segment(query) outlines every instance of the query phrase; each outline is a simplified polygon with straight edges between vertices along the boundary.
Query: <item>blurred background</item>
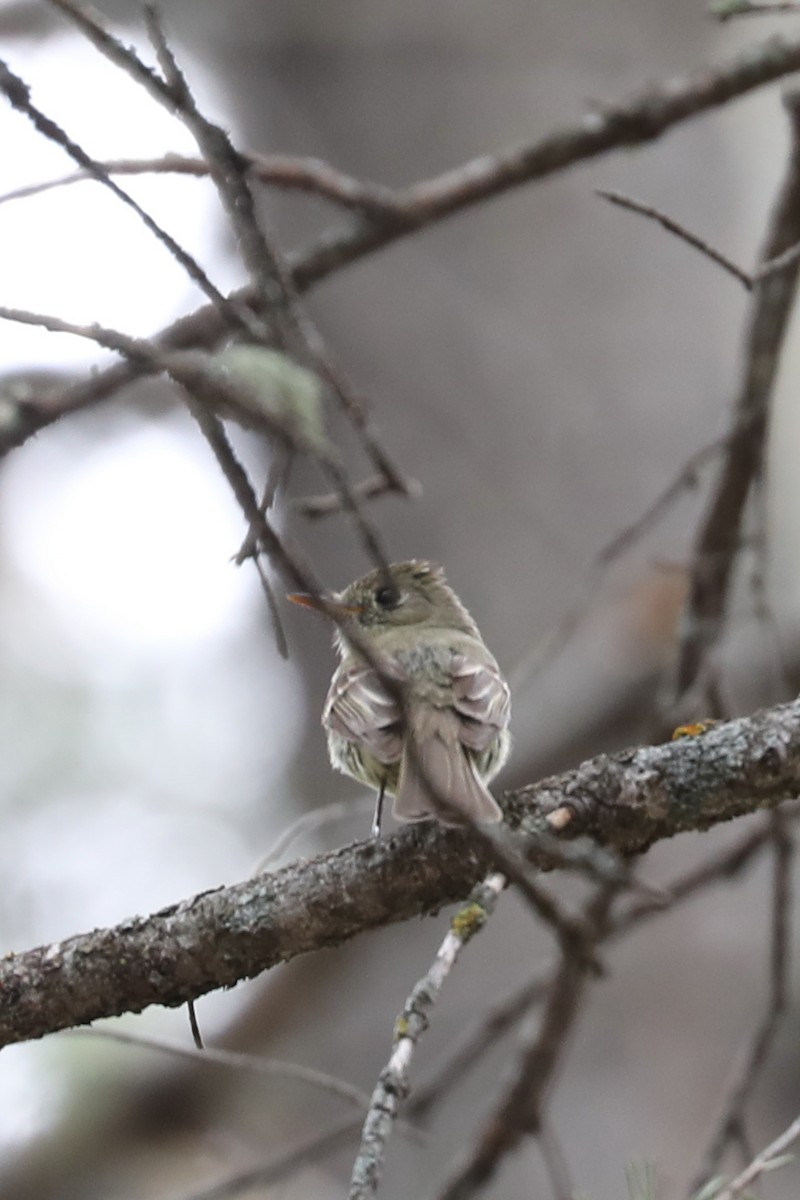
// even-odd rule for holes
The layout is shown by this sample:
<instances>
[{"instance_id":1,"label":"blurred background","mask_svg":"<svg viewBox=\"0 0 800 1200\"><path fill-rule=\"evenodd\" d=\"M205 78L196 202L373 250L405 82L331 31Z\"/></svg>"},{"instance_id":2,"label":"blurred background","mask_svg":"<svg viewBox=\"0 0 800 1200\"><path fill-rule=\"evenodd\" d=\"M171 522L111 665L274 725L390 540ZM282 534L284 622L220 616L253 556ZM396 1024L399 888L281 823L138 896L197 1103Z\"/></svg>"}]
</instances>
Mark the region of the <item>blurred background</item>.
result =
<instances>
[{"instance_id":1,"label":"blurred background","mask_svg":"<svg viewBox=\"0 0 800 1200\"><path fill-rule=\"evenodd\" d=\"M424 488L421 500L382 499L372 508L392 556L440 560L514 685L516 749L503 781L512 785L650 735L658 681L670 664L704 479L586 595L594 556L669 484L692 453L725 432L739 374L745 295L733 280L651 224L606 206L592 190L616 188L658 206L747 266L753 262L788 148L779 90L769 88L632 153L614 154L451 219L335 275L308 299L333 354L369 401L390 453ZM359 794L328 768L319 715L333 660L327 628L302 612L285 613L292 657L279 658L256 573L231 562L246 529L208 450L166 384L149 383L46 430L3 462L0 474L0 953L59 939L248 875L300 813ZM400 186L576 120L591 102L614 101L765 35L775 22L715 26L698 0L493 1L162 0L166 24L201 105L251 151L319 156L359 177ZM629 1160L655 1160L666 1195L682 1194L703 1153L736 1052L763 1014L767 987L767 865L624 941L590 1000L553 1098L553 1120L578 1189L593 1200L620 1196ZM196 1194L337 1120L343 1101L296 1083L269 1081L74 1034L4 1050L0 1056L0 1196L5 1200L157 1200ZM393 1019L445 931L445 916L381 932L198 1003L199 1018L209 1043L305 1062L370 1089L389 1052ZM168 255L115 200L89 183L0 206L4 303L147 335L202 300ZM190 137L41 2L0 3L2 55L32 86L33 99L98 159L193 152ZM767 491L752 530L769 545L766 589L780 632L758 620L748 566L720 661L726 705L736 713L792 695L799 593L796 394L799 367L788 354L778 398ZM433 1066L465 1024L549 957L549 938L509 894L488 931L471 945L437 1009L415 1077ZM425 1196L486 1108L514 1042L505 1042L432 1117L425 1146L394 1137L382 1197ZM243 279L230 233L206 180L139 177L123 184L192 251L223 290ZM87 343L7 325L0 329L0 388L13 391L84 374L102 360ZM772 1139L800 1109L795 1006L751 1107L754 1148ZM66 158L8 107L0 111L0 192L70 172ZM370 566L344 518L306 524L282 512L328 586L340 587ZM270 193L264 206L287 249L343 219L321 200ZM356 1141L276 1188L246 1193L312 1200L343 1195ZM658 884L740 833L739 826L676 840L650 853L642 874ZM534 1145L516 1154L490 1192L498 1200L541 1194L546 1180ZM352 814L302 835L289 853L306 855L367 835L370 809L357 804ZM155 1010L109 1025L189 1042L186 1013ZM235 434L239 451L262 478L269 458L260 442ZM134 4L99 5L139 45ZM792 1167L769 1177L769 1197L797 1195ZM316 472L301 468L292 482L297 492L325 490ZM558 636L566 613L582 612L569 640ZM352 447L354 476L370 469Z\"/></svg>"}]
</instances>

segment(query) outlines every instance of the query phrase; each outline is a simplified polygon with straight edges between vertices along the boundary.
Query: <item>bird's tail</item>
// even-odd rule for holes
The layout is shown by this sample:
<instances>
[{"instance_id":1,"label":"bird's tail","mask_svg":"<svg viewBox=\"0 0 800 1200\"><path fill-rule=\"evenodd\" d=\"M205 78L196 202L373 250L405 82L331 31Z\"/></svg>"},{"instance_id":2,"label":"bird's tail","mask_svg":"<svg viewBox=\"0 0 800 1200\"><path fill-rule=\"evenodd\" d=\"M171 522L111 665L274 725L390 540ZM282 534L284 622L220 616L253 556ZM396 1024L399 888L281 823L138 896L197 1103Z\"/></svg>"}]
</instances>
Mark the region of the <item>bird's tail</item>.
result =
<instances>
[{"instance_id":1,"label":"bird's tail","mask_svg":"<svg viewBox=\"0 0 800 1200\"><path fill-rule=\"evenodd\" d=\"M459 739L459 717L455 712L426 705L411 705L393 809L395 818L403 822L418 821L435 815L444 825L457 825L459 812L471 821L493 823L501 820L502 812L479 775L473 755L466 750ZM408 746L413 741L415 753ZM438 797L447 804L437 803Z\"/></svg>"}]
</instances>

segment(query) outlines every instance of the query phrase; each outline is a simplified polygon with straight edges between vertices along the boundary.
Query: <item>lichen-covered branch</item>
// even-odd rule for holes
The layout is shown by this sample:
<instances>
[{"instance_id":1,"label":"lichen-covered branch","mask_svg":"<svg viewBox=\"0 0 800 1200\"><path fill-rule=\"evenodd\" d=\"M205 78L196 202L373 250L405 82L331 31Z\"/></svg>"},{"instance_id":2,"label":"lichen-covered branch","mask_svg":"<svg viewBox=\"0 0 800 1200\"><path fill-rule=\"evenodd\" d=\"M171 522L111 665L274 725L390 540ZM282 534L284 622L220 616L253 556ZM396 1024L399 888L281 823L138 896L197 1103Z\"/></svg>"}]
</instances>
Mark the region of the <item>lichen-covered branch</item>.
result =
<instances>
[{"instance_id":1,"label":"lichen-covered branch","mask_svg":"<svg viewBox=\"0 0 800 1200\"><path fill-rule=\"evenodd\" d=\"M175 1006L310 951L337 945L359 933L437 910L464 897L492 866L488 849L477 845L471 832L444 828L433 822L407 827L385 840L363 842L186 900L149 916L0 959L0 1044L38 1037L52 1031L156 1004ZM573 815L565 834L590 834L602 845L621 853L641 852L660 839L689 830L700 830L765 806L773 806L800 795L800 700L714 727L701 736L596 758L570 771L505 796L508 825L527 839L531 863L547 869L553 861L536 846L548 812L568 807Z\"/></svg>"},{"instance_id":2,"label":"lichen-covered branch","mask_svg":"<svg viewBox=\"0 0 800 1200\"><path fill-rule=\"evenodd\" d=\"M409 1089L409 1067L417 1042L427 1030L430 1012L466 943L481 929L493 911L506 883L505 876L494 873L474 889L466 905L457 913L428 971L413 988L395 1025L395 1039L390 1059L382 1071L372 1095L353 1169L348 1200L368 1200L376 1195L382 1175L387 1142Z\"/></svg>"}]
</instances>

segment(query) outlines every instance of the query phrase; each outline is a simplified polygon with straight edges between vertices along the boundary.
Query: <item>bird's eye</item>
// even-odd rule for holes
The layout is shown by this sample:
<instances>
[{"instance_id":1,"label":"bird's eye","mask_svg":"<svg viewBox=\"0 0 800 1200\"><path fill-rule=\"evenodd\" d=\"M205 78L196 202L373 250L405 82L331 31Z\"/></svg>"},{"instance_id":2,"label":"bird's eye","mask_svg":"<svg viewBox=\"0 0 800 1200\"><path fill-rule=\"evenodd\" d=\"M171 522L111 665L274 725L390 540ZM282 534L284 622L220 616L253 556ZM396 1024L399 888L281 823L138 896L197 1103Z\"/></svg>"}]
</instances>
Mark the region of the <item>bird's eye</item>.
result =
<instances>
[{"instance_id":1,"label":"bird's eye","mask_svg":"<svg viewBox=\"0 0 800 1200\"><path fill-rule=\"evenodd\" d=\"M390 586L382 586L375 591L375 601L382 609L391 609L398 606L401 603L402 597L401 593L395 588Z\"/></svg>"}]
</instances>

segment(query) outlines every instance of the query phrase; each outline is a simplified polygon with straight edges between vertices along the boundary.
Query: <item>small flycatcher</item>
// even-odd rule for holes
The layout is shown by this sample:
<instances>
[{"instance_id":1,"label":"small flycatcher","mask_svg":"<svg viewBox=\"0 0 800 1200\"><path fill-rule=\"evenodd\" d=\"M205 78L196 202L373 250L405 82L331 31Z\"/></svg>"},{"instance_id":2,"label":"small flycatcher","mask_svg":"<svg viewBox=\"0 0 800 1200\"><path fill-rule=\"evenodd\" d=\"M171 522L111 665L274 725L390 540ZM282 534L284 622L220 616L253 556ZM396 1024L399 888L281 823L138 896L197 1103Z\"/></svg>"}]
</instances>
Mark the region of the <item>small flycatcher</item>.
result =
<instances>
[{"instance_id":1,"label":"small flycatcher","mask_svg":"<svg viewBox=\"0 0 800 1200\"><path fill-rule=\"evenodd\" d=\"M333 637L341 661L333 676L323 712L332 767L378 790L372 834L379 836L384 793L394 794L393 815L402 822L437 817L446 824L455 824L460 811L468 821L497 822L502 812L486 786L501 768L509 753L510 690L470 614L449 586L440 567L424 561L411 561L372 571L342 591L320 598L294 593L289 599L321 611L332 611L342 620ZM386 676L405 689L405 709L346 637L350 625Z\"/></svg>"}]
</instances>

